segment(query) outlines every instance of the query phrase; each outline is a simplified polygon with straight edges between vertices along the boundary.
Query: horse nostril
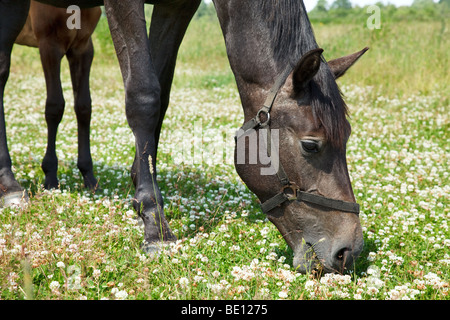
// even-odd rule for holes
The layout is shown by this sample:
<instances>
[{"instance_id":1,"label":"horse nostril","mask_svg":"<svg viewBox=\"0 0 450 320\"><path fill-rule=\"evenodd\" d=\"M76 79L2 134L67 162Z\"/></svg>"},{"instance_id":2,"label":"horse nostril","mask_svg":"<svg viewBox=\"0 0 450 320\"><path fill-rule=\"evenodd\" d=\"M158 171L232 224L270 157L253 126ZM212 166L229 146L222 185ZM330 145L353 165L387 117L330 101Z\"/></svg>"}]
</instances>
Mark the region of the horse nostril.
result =
<instances>
[{"instance_id":1,"label":"horse nostril","mask_svg":"<svg viewBox=\"0 0 450 320\"><path fill-rule=\"evenodd\" d=\"M349 247L345 247L336 251L334 255L332 257L332 270L334 270L334 272L342 273L347 268L350 266L353 260L352 257L352 251Z\"/></svg>"},{"instance_id":2,"label":"horse nostril","mask_svg":"<svg viewBox=\"0 0 450 320\"><path fill-rule=\"evenodd\" d=\"M337 253L336 257L338 260L342 260L344 256L344 252L345 253L344 251L347 249L343 249L341 250Z\"/></svg>"},{"instance_id":3,"label":"horse nostril","mask_svg":"<svg viewBox=\"0 0 450 320\"><path fill-rule=\"evenodd\" d=\"M345 247L337 251L335 255L335 259L340 262L344 262L344 265L346 261L348 256L351 251L350 249Z\"/></svg>"}]
</instances>

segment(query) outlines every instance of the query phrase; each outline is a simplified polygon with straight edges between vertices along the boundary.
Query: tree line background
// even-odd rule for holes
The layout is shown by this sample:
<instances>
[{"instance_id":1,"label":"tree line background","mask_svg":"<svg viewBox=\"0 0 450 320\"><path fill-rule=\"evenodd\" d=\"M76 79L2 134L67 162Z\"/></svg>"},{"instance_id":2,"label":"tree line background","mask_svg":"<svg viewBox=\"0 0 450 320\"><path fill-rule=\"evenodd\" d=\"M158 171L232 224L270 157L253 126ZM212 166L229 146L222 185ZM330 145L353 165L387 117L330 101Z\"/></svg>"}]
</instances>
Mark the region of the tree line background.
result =
<instances>
[{"instance_id":1,"label":"tree line background","mask_svg":"<svg viewBox=\"0 0 450 320\"><path fill-rule=\"evenodd\" d=\"M450 19L450 0L439 0L439 3L432 0L415 0L411 6L403 6L397 7L391 4L385 5L381 2L375 3L381 10L381 17L382 21L400 21L407 20L423 21L440 19L445 25L445 20ZM352 5L349 0L319 0L315 8L308 13L310 20L314 23L325 23L323 24L344 22L361 23L365 24L370 13L367 12L368 6L364 6ZM196 15L197 19L204 16L215 16L215 11L214 6L211 2L207 3L203 1Z\"/></svg>"}]
</instances>

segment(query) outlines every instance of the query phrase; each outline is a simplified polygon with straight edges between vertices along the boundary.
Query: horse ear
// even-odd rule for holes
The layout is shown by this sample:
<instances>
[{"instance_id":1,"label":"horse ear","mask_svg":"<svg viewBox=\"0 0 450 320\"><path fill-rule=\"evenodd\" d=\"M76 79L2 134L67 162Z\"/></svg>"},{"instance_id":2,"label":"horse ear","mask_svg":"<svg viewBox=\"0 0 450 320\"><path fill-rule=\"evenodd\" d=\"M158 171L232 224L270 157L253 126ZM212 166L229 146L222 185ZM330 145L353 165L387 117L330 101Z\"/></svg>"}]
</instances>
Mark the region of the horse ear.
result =
<instances>
[{"instance_id":1,"label":"horse ear","mask_svg":"<svg viewBox=\"0 0 450 320\"><path fill-rule=\"evenodd\" d=\"M318 71L320 67L321 61L321 55L324 49L318 48L305 53L295 67L293 74L293 79L294 87L298 90L303 89L315 75Z\"/></svg>"},{"instance_id":2,"label":"horse ear","mask_svg":"<svg viewBox=\"0 0 450 320\"><path fill-rule=\"evenodd\" d=\"M362 50L358 52L351 54L347 56L328 61L328 64L336 79L340 77L362 56L369 48L367 47Z\"/></svg>"}]
</instances>

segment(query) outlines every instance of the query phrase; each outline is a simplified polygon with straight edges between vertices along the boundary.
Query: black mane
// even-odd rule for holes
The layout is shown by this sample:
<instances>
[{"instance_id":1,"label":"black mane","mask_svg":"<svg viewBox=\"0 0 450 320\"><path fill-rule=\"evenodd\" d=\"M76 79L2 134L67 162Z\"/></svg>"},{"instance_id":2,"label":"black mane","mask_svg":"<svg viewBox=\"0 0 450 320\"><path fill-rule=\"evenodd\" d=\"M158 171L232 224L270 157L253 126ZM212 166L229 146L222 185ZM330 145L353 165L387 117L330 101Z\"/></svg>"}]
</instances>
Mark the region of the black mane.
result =
<instances>
[{"instance_id":1,"label":"black mane","mask_svg":"<svg viewBox=\"0 0 450 320\"><path fill-rule=\"evenodd\" d=\"M295 66L302 56L309 51L318 48L312 28L303 1L295 0L266 0L263 5L263 14L271 33L271 43L273 50L274 58L277 63L278 70L283 70L288 64ZM323 62L318 72L309 84L309 89L312 109L315 117L326 130L328 140L335 146L342 146L344 139L350 134L350 127L346 118L348 113L347 107L333 75L324 58L322 57Z\"/></svg>"}]
</instances>

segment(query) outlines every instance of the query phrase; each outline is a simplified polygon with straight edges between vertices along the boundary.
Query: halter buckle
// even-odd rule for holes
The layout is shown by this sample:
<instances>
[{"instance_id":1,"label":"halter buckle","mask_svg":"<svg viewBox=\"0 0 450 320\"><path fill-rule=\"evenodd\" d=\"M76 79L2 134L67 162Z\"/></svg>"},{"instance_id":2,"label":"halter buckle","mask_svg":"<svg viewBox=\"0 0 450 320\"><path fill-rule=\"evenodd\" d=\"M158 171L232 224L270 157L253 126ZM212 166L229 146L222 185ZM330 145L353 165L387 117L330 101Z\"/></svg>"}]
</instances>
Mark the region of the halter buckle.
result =
<instances>
[{"instance_id":1,"label":"halter buckle","mask_svg":"<svg viewBox=\"0 0 450 320\"><path fill-rule=\"evenodd\" d=\"M263 127L264 126L268 125L268 124L270 120L270 112L263 108L258 111L255 118L258 124ZM260 116L262 113L265 114L266 119L263 123Z\"/></svg>"},{"instance_id":2,"label":"halter buckle","mask_svg":"<svg viewBox=\"0 0 450 320\"><path fill-rule=\"evenodd\" d=\"M281 191L287 198L287 200L292 201L297 200L297 193L299 189L297 185L293 183L291 183L282 187Z\"/></svg>"}]
</instances>

